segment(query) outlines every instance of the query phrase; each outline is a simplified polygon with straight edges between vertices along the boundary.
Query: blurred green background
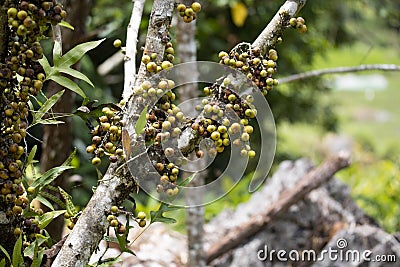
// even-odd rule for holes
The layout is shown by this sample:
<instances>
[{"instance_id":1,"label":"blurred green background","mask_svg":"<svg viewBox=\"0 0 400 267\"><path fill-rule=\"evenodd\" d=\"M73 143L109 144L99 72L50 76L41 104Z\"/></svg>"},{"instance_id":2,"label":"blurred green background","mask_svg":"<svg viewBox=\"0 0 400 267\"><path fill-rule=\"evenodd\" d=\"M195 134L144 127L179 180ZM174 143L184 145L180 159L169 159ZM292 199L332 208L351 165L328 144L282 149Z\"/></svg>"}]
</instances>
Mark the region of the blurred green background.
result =
<instances>
[{"instance_id":1,"label":"blurred green background","mask_svg":"<svg viewBox=\"0 0 400 267\"><path fill-rule=\"evenodd\" d=\"M309 157L317 164L333 149L342 146L352 149L354 164L336 175L351 186L354 198L360 206L390 232L400 231L400 172L399 168L400 152L400 114L399 110L400 90L400 74L395 72L389 73L374 71L349 75L330 75L278 86L267 97L274 114L277 127L277 148L274 166L284 160ZM278 68L278 78L309 70L341 66L382 63L400 64L400 3L388 0L335 1L315 0L308 2L300 13L306 20L308 31L305 35L289 29L283 34L283 43L277 46L279 55ZM197 34L198 60L216 61L218 52L222 50L228 51L237 43L242 41L253 42L284 1L228 0L200 1L203 7L197 19ZM95 90L84 83L80 84L91 99L97 99L103 102L119 102L123 80L123 62L106 75L98 75L97 67L118 51L112 45L113 39L120 38L124 43L132 2L127 1L97 0L87 22L88 31L95 32L97 37L108 37L107 42L84 58L81 65L82 70L95 84ZM90 139L86 126L78 119L74 119L74 144L78 149L79 158L76 162L76 174L84 178L71 183L71 191L74 201L81 206L85 205L91 194L92 186L96 186L97 174L84 150ZM226 197L206 207L206 219L210 219L224 208L233 207L250 197L245 176L244 182L240 184ZM148 1L145 8L138 47L143 45L152 2ZM156 207L156 202L141 195L138 199L139 209L148 210ZM184 212L179 212L175 215L179 222L176 228L182 230ZM221 183L228 188L229 180ZM176 31L172 28L172 38ZM138 58L142 55L139 49ZM77 107L81 104L78 98Z\"/></svg>"}]
</instances>

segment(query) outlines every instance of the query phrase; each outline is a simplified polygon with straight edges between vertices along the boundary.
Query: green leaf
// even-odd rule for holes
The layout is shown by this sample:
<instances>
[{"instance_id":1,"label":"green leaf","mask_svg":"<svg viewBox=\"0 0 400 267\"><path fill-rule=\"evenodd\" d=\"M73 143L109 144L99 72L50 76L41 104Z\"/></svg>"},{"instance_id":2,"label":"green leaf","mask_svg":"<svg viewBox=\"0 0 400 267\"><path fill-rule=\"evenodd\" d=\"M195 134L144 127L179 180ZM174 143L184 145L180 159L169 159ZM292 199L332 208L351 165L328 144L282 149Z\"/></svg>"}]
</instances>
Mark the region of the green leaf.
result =
<instances>
[{"instance_id":1,"label":"green leaf","mask_svg":"<svg viewBox=\"0 0 400 267\"><path fill-rule=\"evenodd\" d=\"M128 240L127 241L127 236L129 232L128 227L125 233L120 235L117 232L116 235L117 240L118 238L118 243L120 247L121 251L121 252L125 252L136 256L136 254L131 250L127 248Z\"/></svg>"},{"instance_id":2,"label":"green leaf","mask_svg":"<svg viewBox=\"0 0 400 267\"><path fill-rule=\"evenodd\" d=\"M40 66L42 66L47 77L51 75L53 70L49 62L45 56L42 57L42 58L37 61L42 65Z\"/></svg>"},{"instance_id":3,"label":"green leaf","mask_svg":"<svg viewBox=\"0 0 400 267\"><path fill-rule=\"evenodd\" d=\"M66 212L66 210L54 210L56 211L47 212L42 215L38 218L40 230L44 228L55 218Z\"/></svg>"},{"instance_id":4,"label":"green leaf","mask_svg":"<svg viewBox=\"0 0 400 267\"><path fill-rule=\"evenodd\" d=\"M67 214L71 217L76 215L77 213L75 206L72 201L72 199L70 195L64 190L60 187L58 187L60 193L63 198L64 198L65 202L66 210Z\"/></svg>"},{"instance_id":5,"label":"green leaf","mask_svg":"<svg viewBox=\"0 0 400 267\"><path fill-rule=\"evenodd\" d=\"M144 130L146 124L146 120L147 110L148 107L146 106L142 111L135 125L135 131L137 135L141 134Z\"/></svg>"},{"instance_id":6,"label":"green leaf","mask_svg":"<svg viewBox=\"0 0 400 267\"><path fill-rule=\"evenodd\" d=\"M56 203L61 209L66 209L66 206L62 200L57 197L57 196L50 193L46 192L42 190L42 191L39 192L39 195L47 200L47 199L52 201ZM51 186L49 185L45 187L47 188L45 189L50 189L47 187ZM56 192L58 192L58 188L56 186Z\"/></svg>"},{"instance_id":7,"label":"green leaf","mask_svg":"<svg viewBox=\"0 0 400 267\"><path fill-rule=\"evenodd\" d=\"M80 44L76 46L66 53L61 59L58 65L61 66L71 66L76 63L89 51L95 48L102 43L105 39L105 38L102 39L97 41L93 41Z\"/></svg>"},{"instance_id":8,"label":"green leaf","mask_svg":"<svg viewBox=\"0 0 400 267\"><path fill-rule=\"evenodd\" d=\"M44 242L48 241L49 238L41 235L36 235L36 239L34 243L33 241L29 246L24 249L24 256L27 257L33 258L34 257L35 249L36 246L41 246Z\"/></svg>"},{"instance_id":9,"label":"green leaf","mask_svg":"<svg viewBox=\"0 0 400 267\"><path fill-rule=\"evenodd\" d=\"M49 208L53 211L54 211L54 207L53 206L47 199L40 195L36 195L38 196L35 198L37 200Z\"/></svg>"},{"instance_id":10,"label":"green leaf","mask_svg":"<svg viewBox=\"0 0 400 267\"><path fill-rule=\"evenodd\" d=\"M64 87L65 87L81 96L84 98L86 98L86 96L82 89L73 81L70 79L66 77L58 75L52 75L47 77L50 79L54 81Z\"/></svg>"},{"instance_id":11,"label":"green leaf","mask_svg":"<svg viewBox=\"0 0 400 267\"><path fill-rule=\"evenodd\" d=\"M66 28L73 30L74 30L74 27L69 23L65 21L62 21L57 24L59 25Z\"/></svg>"},{"instance_id":12,"label":"green leaf","mask_svg":"<svg viewBox=\"0 0 400 267\"><path fill-rule=\"evenodd\" d=\"M31 123L36 123L36 121L42 118L46 112L50 110L56 103L61 97L65 91L66 90L63 90L53 95L49 98L47 100L39 109L37 112L33 113L33 122Z\"/></svg>"},{"instance_id":13,"label":"green leaf","mask_svg":"<svg viewBox=\"0 0 400 267\"><path fill-rule=\"evenodd\" d=\"M59 68L59 72L73 76L73 77L84 81L93 87L95 86L93 84L87 76L80 72L76 70L69 67L64 67L66 68Z\"/></svg>"},{"instance_id":14,"label":"green leaf","mask_svg":"<svg viewBox=\"0 0 400 267\"><path fill-rule=\"evenodd\" d=\"M11 261L10 256L4 247L0 245L0 250L2 251L9 261Z\"/></svg>"},{"instance_id":15,"label":"green leaf","mask_svg":"<svg viewBox=\"0 0 400 267\"><path fill-rule=\"evenodd\" d=\"M55 167L47 171L40 177L35 180L34 181L31 185L33 187L39 187L40 190L43 186L44 186L51 183L53 181L66 170L74 168L75 167L69 166L57 166L59 167Z\"/></svg>"},{"instance_id":16,"label":"green leaf","mask_svg":"<svg viewBox=\"0 0 400 267\"><path fill-rule=\"evenodd\" d=\"M5 267L6 261L5 263L5 258L3 258L0 263L0 267Z\"/></svg>"},{"instance_id":17,"label":"green leaf","mask_svg":"<svg viewBox=\"0 0 400 267\"><path fill-rule=\"evenodd\" d=\"M163 202L160 206L158 210L154 211L150 211L151 221L150 219L150 224L154 223L155 222L160 222L170 224L175 223L176 221L174 218L166 217L163 215L163 213L172 211L184 208L168 204Z\"/></svg>"},{"instance_id":18,"label":"green leaf","mask_svg":"<svg viewBox=\"0 0 400 267\"><path fill-rule=\"evenodd\" d=\"M74 150L63 163L62 166L71 166L72 160L75 158L77 150L76 151L76 147Z\"/></svg>"},{"instance_id":19,"label":"green leaf","mask_svg":"<svg viewBox=\"0 0 400 267\"><path fill-rule=\"evenodd\" d=\"M178 184L178 186L184 187L190 183L194 178L196 175L196 173L193 174Z\"/></svg>"},{"instance_id":20,"label":"green leaf","mask_svg":"<svg viewBox=\"0 0 400 267\"><path fill-rule=\"evenodd\" d=\"M36 153L37 149L37 145L35 145L31 150L29 153L28 157L27 158L26 164L27 166L33 164L34 157Z\"/></svg>"},{"instance_id":21,"label":"green leaf","mask_svg":"<svg viewBox=\"0 0 400 267\"><path fill-rule=\"evenodd\" d=\"M53 58L54 66L59 65L60 60L62 56L62 44L60 42L56 41L54 42L53 53Z\"/></svg>"},{"instance_id":22,"label":"green leaf","mask_svg":"<svg viewBox=\"0 0 400 267\"><path fill-rule=\"evenodd\" d=\"M12 258L12 264L14 267L18 267L23 264L22 247L22 235L20 235L15 244L14 247Z\"/></svg>"},{"instance_id":23,"label":"green leaf","mask_svg":"<svg viewBox=\"0 0 400 267\"><path fill-rule=\"evenodd\" d=\"M40 267L41 265L44 254L45 249L44 248L40 248L38 244L37 246L37 242L35 242L34 255L32 256L34 256L31 264L30 267Z\"/></svg>"}]
</instances>

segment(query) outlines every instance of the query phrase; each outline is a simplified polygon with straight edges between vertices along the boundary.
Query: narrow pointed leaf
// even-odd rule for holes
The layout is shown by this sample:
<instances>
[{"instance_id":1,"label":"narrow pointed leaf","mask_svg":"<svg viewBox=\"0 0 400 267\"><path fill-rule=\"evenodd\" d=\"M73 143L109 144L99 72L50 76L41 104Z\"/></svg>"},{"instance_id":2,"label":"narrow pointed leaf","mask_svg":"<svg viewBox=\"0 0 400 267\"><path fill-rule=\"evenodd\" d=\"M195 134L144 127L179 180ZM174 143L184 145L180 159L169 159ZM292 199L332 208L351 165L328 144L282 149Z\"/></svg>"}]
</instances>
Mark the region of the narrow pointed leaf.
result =
<instances>
[{"instance_id":1,"label":"narrow pointed leaf","mask_svg":"<svg viewBox=\"0 0 400 267\"><path fill-rule=\"evenodd\" d=\"M33 163L34 157L36 153L37 149L37 145L35 145L31 150L28 156L26 163L27 166L32 164Z\"/></svg>"},{"instance_id":2,"label":"narrow pointed leaf","mask_svg":"<svg viewBox=\"0 0 400 267\"><path fill-rule=\"evenodd\" d=\"M42 66L47 77L47 78L51 75L52 71L52 68L49 63L46 57L46 56L42 55L44 56L40 59L38 61L41 65Z\"/></svg>"},{"instance_id":3,"label":"narrow pointed leaf","mask_svg":"<svg viewBox=\"0 0 400 267\"><path fill-rule=\"evenodd\" d=\"M75 158L77 150L76 151L76 147L74 150L63 163L62 166L71 166L71 163L74 158Z\"/></svg>"},{"instance_id":4,"label":"narrow pointed leaf","mask_svg":"<svg viewBox=\"0 0 400 267\"><path fill-rule=\"evenodd\" d=\"M10 262L11 261L10 256L4 247L0 245L0 251L4 253L4 254L7 258Z\"/></svg>"},{"instance_id":5,"label":"narrow pointed leaf","mask_svg":"<svg viewBox=\"0 0 400 267\"><path fill-rule=\"evenodd\" d=\"M39 225L40 229L42 229L46 227L51 221L62 214L63 214L67 211L65 210L54 210L56 211L51 211L46 213L38 217Z\"/></svg>"},{"instance_id":6,"label":"narrow pointed leaf","mask_svg":"<svg viewBox=\"0 0 400 267\"><path fill-rule=\"evenodd\" d=\"M43 259L45 249L43 248L39 248L39 245L38 247L37 242L34 243L36 243L34 251L33 259L31 264L30 267L40 267Z\"/></svg>"},{"instance_id":7,"label":"narrow pointed leaf","mask_svg":"<svg viewBox=\"0 0 400 267\"><path fill-rule=\"evenodd\" d=\"M146 124L147 106L142 110L142 111L135 125L135 131L137 135L141 134L144 130Z\"/></svg>"},{"instance_id":8,"label":"narrow pointed leaf","mask_svg":"<svg viewBox=\"0 0 400 267\"><path fill-rule=\"evenodd\" d=\"M65 91L66 90L63 90L53 95L49 98L47 100L39 109L37 112L33 113L33 123L35 123L35 122L43 117L45 113L51 109L61 97Z\"/></svg>"},{"instance_id":9,"label":"narrow pointed leaf","mask_svg":"<svg viewBox=\"0 0 400 267\"><path fill-rule=\"evenodd\" d=\"M184 187L190 183L194 178L196 175L196 173L193 174L178 184L180 186Z\"/></svg>"},{"instance_id":10,"label":"narrow pointed leaf","mask_svg":"<svg viewBox=\"0 0 400 267\"><path fill-rule=\"evenodd\" d=\"M73 204L71 196L64 190L60 187L58 187L60 193L63 198L64 198L65 202L66 211L69 216L75 216L77 213L77 211L74 204Z\"/></svg>"},{"instance_id":11,"label":"narrow pointed leaf","mask_svg":"<svg viewBox=\"0 0 400 267\"><path fill-rule=\"evenodd\" d=\"M57 24L59 25L66 28L73 30L74 30L74 27L69 23L65 21L62 21Z\"/></svg>"},{"instance_id":12,"label":"narrow pointed leaf","mask_svg":"<svg viewBox=\"0 0 400 267\"><path fill-rule=\"evenodd\" d=\"M16 267L19 267L22 262L23 264L22 249L22 235L20 235L15 244L14 247L12 258L12 265Z\"/></svg>"},{"instance_id":13,"label":"narrow pointed leaf","mask_svg":"<svg viewBox=\"0 0 400 267\"><path fill-rule=\"evenodd\" d=\"M42 191L39 192L39 195L47 200L52 201L58 205L61 209L66 209L66 206L64 202L59 198L58 199L58 195L55 195L51 193L46 192L42 190ZM45 187L47 188L45 189L49 189L50 185L49 185ZM57 189L56 192L58 192L58 188L55 189Z\"/></svg>"},{"instance_id":14,"label":"narrow pointed leaf","mask_svg":"<svg viewBox=\"0 0 400 267\"><path fill-rule=\"evenodd\" d=\"M86 96L82 89L74 82L70 79L69 78L57 75L53 75L49 77L49 78L62 86L76 93L84 98L86 98Z\"/></svg>"},{"instance_id":15,"label":"narrow pointed leaf","mask_svg":"<svg viewBox=\"0 0 400 267\"><path fill-rule=\"evenodd\" d=\"M0 267L5 267L6 261L5 263L5 258L3 258L0 263Z\"/></svg>"},{"instance_id":16,"label":"narrow pointed leaf","mask_svg":"<svg viewBox=\"0 0 400 267\"><path fill-rule=\"evenodd\" d=\"M37 195L37 197L35 199L40 202L44 205L51 209L53 211L54 211L54 207L53 206L47 199L40 195Z\"/></svg>"},{"instance_id":17,"label":"narrow pointed leaf","mask_svg":"<svg viewBox=\"0 0 400 267\"><path fill-rule=\"evenodd\" d=\"M39 189L46 185L51 183L53 181L66 170L74 168L75 167L69 166L57 166L59 167L55 167L45 172L42 176L35 180L34 181L31 186L34 187L38 187L39 185Z\"/></svg>"},{"instance_id":18,"label":"narrow pointed leaf","mask_svg":"<svg viewBox=\"0 0 400 267\"><path fill-rule=\"evenodd\" d=\"M29 246L24 249L24 256L27 257L33 258L36 246L41 246L44 242L48 241L49 238L41 235L36 235L36 239L34 243L33 241Z\"/></svg>"},{"instance_id":19,"label":"narrow pointed leaf","mask_svg":"<svg viewBox=\"0 0 400 267\"><path fill-rule=\"evenodd\" d=\"M76 46L66 53L60 60L58 66L71 66L76 63L83 57L85 53L97 47L102 42L106 39L105 38L100 40L96 41L87 42Z\"/></svg>"},{"instance_id":20,"label":"narrow pointed leaf","mask_svg":"<svg viewBox=\"0 0 400 267\"><path fill-rule=\"evenodd\" d=\"M73 76L73 77L84 81L93 87L95 86L93 84L87 76L80 72L71 68L67 67L68 68L61 68L58 70L62 73L67 74Z\"/></svg>"},{"instance_id":21,"label":"narrow pointed leaf","mask_svg":"<svg viewBox=\"0 0 400 267\"><path fill-rule=\"evenodd\" d=\"M60 42L56 41L54 42L53 53L53 58L54 66L55 66L59 65L60 60L62 56L62 44Z\"/></svg>"}]
</instances>

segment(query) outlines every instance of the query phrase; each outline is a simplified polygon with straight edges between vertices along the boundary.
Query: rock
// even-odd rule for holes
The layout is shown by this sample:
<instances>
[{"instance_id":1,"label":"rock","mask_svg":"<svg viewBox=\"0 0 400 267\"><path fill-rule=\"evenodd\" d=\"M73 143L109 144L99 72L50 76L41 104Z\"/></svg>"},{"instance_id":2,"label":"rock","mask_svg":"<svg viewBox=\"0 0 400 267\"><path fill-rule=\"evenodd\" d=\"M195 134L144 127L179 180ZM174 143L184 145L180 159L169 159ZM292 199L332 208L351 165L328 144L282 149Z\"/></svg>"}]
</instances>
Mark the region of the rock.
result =
<instances>
[{"instance_id":1,"label":"rock","mask_svg":"<svg viewBox=\"0 0 400 267\"><path fill-rule=\"evenodd\" d=\"M315 260L322 250L328 247L338 234L351 229L356 229L353 234L347 233L345 237L358 239L355 234L363 229L377 229L368 233L371 238L370 246L383 249L383 253L389 254L400 245L395 238L381 230L374 221L366 215L351 199L349 187L336 179L331 179L329 183L311 192L306 198L290 208L288 212L268 225L244 244L212 262L209 266L312 266L320 266L321 262L291 260L286 253L287 261L278 260L277 251L282 250L286 252L295 254L305 250L312 250ZM276 200L280 192L293 186L312 166L311 162L303 159L295 162L286 162L282 163L275 174L267 182L261 191L254 193L249 202L241 204L235 211L225 211L213 219L206 227L206 239L208 247L237 225L244 221L242 211L249 215L255 214L261 209L269 205ZM391 239L390 243L383 243L384 238ZM324 266L334 266L332 262L324 263ZM368 247L359 247L355 249L367 249ZM337 266L349 266L345 264ZM384 244L389 246L385 248Z\"/></svg>"},{"instance_id":2,"label":"rock","mask_svg":"<svg viewBox=\"0 0 400 267\"><path fill-rule=\"evenodd\" d=\"M361 225L353 228L343 229L335 235L323 249L323 251L328 251L331 249L338 250L336 254L339 260L335 260L331 257L325 256L323 260L313 265L322 267L325 266L335 266L339 267L344 266L394 266L399 266L400 256L400 243L395 237L385 232L381 229L375 226L367 225Z\"/></svg>"},{"instance_id":3,"label":"rock","mask_svg":"<svg viewBox=\"0 0 400 267\"><path fill-rule=\"evenodd\" d=\"M221 267L234 266L325 266L399 266L400 258L400 241L383 230L355 204L350 195L350 188L338 180L333 178L328 183L313 191L303 200L294 205L284 214L270 223L261 231L238 247L211 262L209 266ZM308 160L302 159L293 162L289 161L282 162L275 173L260 190L254 193L248 202L240 204L235 210L229 209L225 210L205 225L205 241L206 249L218 241L234 228L242 224L276 201L282 191L292 188L314 165ZM138 257L123 253L122 262L113 266L144 266L148 267L169 266L184 266L187 262L187 243L184 235L169 230L165 225L156 223L135 241L132 247ZM322 260L315 261L324 250L337 249L341 237L346 239L347 245L344 249L354 250L358 253L367 250L372 250L371 258L377 255L395 255L397 262L370 262L362 261L358 262L334 261L325 256ZM293 260L296 255L310 256L311 260L301 261ZM278 259L277 251L285 250L287 260ZM139 233L132 232L130 240ZM293 259L288 258L290 253Z\"/></svg>"}]
</instances>

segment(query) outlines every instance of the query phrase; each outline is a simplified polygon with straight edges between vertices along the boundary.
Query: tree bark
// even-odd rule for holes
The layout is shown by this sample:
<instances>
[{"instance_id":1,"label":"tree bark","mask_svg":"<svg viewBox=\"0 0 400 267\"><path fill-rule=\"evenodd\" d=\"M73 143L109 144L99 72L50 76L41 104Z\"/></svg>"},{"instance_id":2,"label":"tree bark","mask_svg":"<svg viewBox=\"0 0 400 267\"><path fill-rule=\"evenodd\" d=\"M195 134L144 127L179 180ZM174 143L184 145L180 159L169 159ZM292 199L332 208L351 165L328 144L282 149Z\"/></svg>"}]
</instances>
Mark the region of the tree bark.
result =
<instances>
[{"instance_id":1,"label":"tree bark","mask_svg":"<svg viewBox=\"0 0 400 267\"><path fill-rule=\"evenodd\" d=\"M72 144L72 118L70 117L59 119L66 123L57 125L49 125L44 127L42 148L42 152L40 162L40 168L42 173L54 167L62 164L71 152ZM70 0L65 2L65 7L68 13L67 21L74 26L74 30L63 28L62 35L63 53L69 50L80 42L86 34L86 19L89 14L93 4L93 0ZM56 103L52 109L54 113L61 113L70 114L74 105L75 95L71 90L66 90L60 100ZM56 240L60 240L62 236L63 225L63 217L59 216L49 225L47 229L51 237ZM49 97L64 89L62 86L50 80L47 86L47 96ZM67 190L67 183L66 179L69 173L63 173L54 183L55 186L60 186ZM73 68L78 69L78 64Z\"/></svg>"},{"instance_id":2,"label":"tree bark","mask_svg":"<svg viewBox=\"0 0 400 267\"><path fill-rule=\"evenodd\" d=\"M66 266L74 266L78 267L86 265L90 257L101 240L109 225L106 219L106 212L110 210L111 206L120 204L133 190L136 186L135 180L130 176L128 172L119 162L115 164L111 164L84 211L80 217L73 230L68 237L52 265L53 267ZM155 0L151 14L145 49L156 52L161 59L164 52L164 45L162 44L159 32L168 29L171 21L174 4L174 0ZM128 112L124 118L126 121L128 116L140 113L137 103L128 103ZM139 75L135 82L137 84L143 81L147 75L144 64L142 63L139 71ZM143 164L138 164L137 169L137 175L144 175L148 172ZM133 125L127 125L128 128L133 128L134 126L134 121L130 121ZM141 161L139 156L138 162L145 162L145 160ZM130 80L131 77L124 77Z\"/></svg>"},{"instance_id":3,"label":"tree bark","mask_svg":"<svg viewBox=\"0 0 400 267\"><path fill-rule=\"evenodd\" d=\"M110 209L112 205L118 205L136 186L135 179L139 180L146 175L147 170L144 164L145 160L141 160L141 154L135 160L137 171L133 180L128 174L128 172L117 164L111 164L86 208L70 234L52 266L85 266L96 247L102 238L108 226L105 213ZM163 56L165 47L162 41L163 34L168 32L174 8L174 0L155 0L153 6L146 40L145 51L150 51L158 54L156 61L161 61ZM131 98L127 103L126 114L124 118L127 122L127 129L134 129L135 119L141 111L138 104ZM272 33L264 30L261 36L267 43L254 42L261 49L266 50L269 46L273 45L276 40ZM145 79L151 75L146 70L145 65L141 63L135 83L135 85L141 84ZM290 9L290 14L297 12L305 1L300 0L296 1L293 0L285 2L284 6ZM267 28L273 31L282 30L288 22L281 19L275 19L272 26L268 25ZM136 144L136 136L132 134L131 143ZM279 11L277 17L280 18Z\"/></svg>"},{"instance_id":4,"label":"tree bark","mask_svg":"<svg viewBox=\"0 0 400 267\"><path fill-rule=\"evenodd\" d=\"M287 0L281 7L266 27L253 43L252 46L260 48L261 53L264 54L267 52L267 49L275 44L282 31L283 31L288 21L283 20L283 14L289 18L293 17L297 13L299 12L301 8L306 4L306 0Z\"/></svg>"},{"instance_id":5,"label":"tree bark","mask_svg":"<svg viewBox=\"0 0 400 267\"><path fill-rule=\"evenodd\" d=\"M200 267L205 266L204 235L204 206L193 206L193 203L200 203L204 196L204 191L202 190L195 193L192 191L185 191L185 202L188 207L186 210L185 222L186 226L188 243L188 267ZM197 52L195 39L196 27L196 19L190 23L185 23L182 18L178 18L177 27L177 53L180 63L193 62L197 60ZM188 100L197 98L199 93L197 84L185 84L180 87L178 92L181 103ZM198 77L198 71L195 64L193 64L184 69L179 75L181 80L185 80L185 77L191 76ZM204 185L205 172L199 172L189 186L198 187ZM200 170L204 169L204 161L198 161L194 167ZM182 3L190 7L192 1L183 1ZM184 113L186 114L190 111L182 109Z\"/></svg>"}]
</instances>

